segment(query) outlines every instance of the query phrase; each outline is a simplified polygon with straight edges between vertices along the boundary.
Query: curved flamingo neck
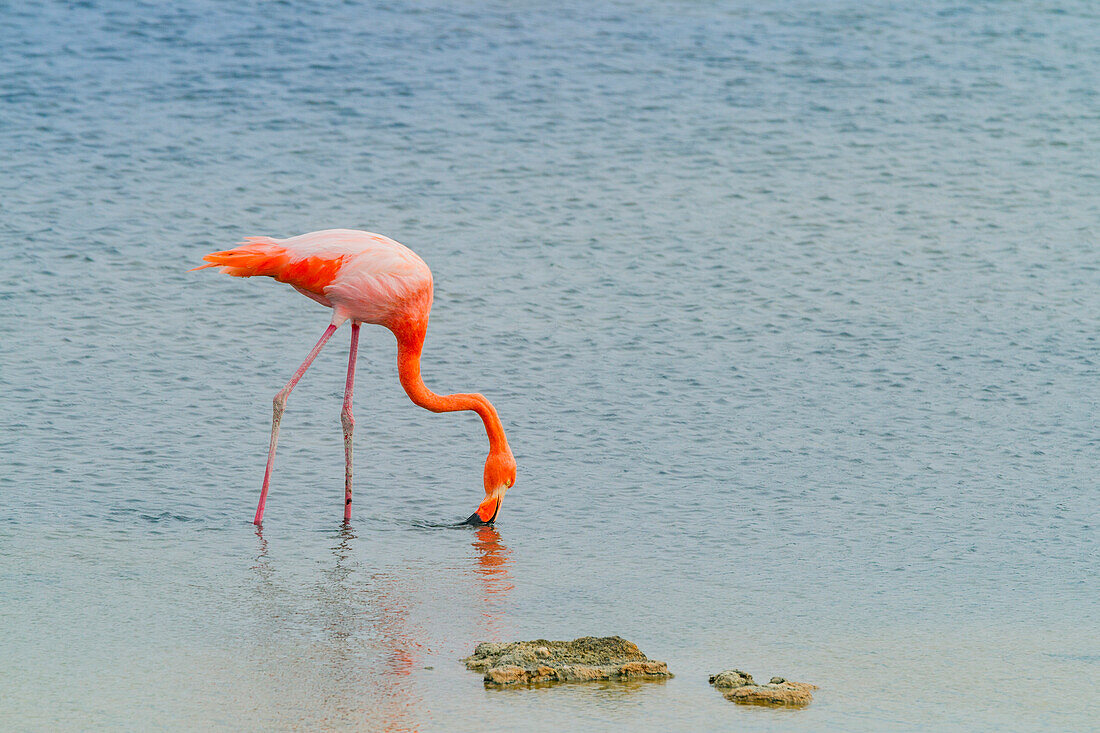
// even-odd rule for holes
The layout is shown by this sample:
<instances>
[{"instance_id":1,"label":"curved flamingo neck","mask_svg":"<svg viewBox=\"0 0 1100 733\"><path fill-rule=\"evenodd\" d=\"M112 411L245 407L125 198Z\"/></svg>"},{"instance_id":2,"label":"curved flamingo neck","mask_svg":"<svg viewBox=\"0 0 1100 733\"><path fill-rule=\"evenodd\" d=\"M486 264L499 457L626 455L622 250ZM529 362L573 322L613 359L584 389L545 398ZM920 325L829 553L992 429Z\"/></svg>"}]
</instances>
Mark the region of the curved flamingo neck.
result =
<instances>
[{"instance_id":1,"label":"curved flamingo neck","mask_svg":"<svg viewBox=\"0 0 1100 733\"><path fill-rule=\"evenodd\" d=\"M469 410L476 412L483 421L490 444L490 453L510 452L502 424L494 407L483 395L475 393L459 393L447 395L438 395L426 387L421 377L420 360L425 335L422 329L394 329L398 344L398 369L400 382L406 393L414 403L432 412L445 412Z\"/></svg>"}]
</instances>

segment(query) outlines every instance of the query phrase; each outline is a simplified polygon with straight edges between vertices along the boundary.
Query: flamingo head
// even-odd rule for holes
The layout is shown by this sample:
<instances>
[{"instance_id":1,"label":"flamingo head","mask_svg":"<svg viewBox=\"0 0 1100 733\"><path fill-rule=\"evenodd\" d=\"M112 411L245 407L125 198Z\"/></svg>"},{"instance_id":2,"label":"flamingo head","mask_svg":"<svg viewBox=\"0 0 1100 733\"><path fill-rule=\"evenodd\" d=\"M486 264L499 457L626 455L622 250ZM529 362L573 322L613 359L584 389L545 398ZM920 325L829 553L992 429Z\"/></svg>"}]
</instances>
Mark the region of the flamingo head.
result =
<instances>
[{"instance_id":1,"label":"flamingo head","mask_svg":"<svg viewBox=\"0 0 1100 733\"><path fill-rule=\"evenodd\" d=\"M486 460L484 472L484 484L486 497L470 520L478 519L482 523L489 524L495 519L505 492L514 485L516 478L516 462L509 447L505 446L502 450L490 452Z\"/></svg>"}]
</instances>

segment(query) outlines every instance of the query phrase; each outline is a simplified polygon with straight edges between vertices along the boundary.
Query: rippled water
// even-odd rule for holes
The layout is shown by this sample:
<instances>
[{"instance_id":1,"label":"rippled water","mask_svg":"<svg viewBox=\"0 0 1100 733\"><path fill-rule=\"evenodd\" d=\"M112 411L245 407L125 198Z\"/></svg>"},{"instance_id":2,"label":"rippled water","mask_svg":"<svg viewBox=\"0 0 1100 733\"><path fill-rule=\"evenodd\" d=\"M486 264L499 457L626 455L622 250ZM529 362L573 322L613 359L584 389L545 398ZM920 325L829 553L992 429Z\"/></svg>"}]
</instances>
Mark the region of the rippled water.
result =
<instances>
[{"instance_id":1,"label":"rippled water","mask_svg":"<svg viewBox=\"0 0 1100 733\"><path fill-rule=\"evenodd\" d=\"M470 731L492 729L814 730L1086 730L1100 719L1097 384L1100 46L1092 3L790 3L419 3L89 3L0 6L0 659L0 728L269 728ZM412 406L397 385L393 337L378 327L365 331L356 386L358 501L352 526L342 530L342 443L339 420L347 331L341 331L290 399L263 533L251 526L269 435L270 400L326 326L329 312L281 285L185 271L248 233L284 236L329 227L369 228L415 248L435 271L436 303L425 352L425 381L440 392L482 390L501 412L521 470L495 531L436 527L469 515L479 499L485 437L475 415L434 415ZM678 675L666 683L490 691L458 662L479 640L617 634L634 640ZM736 708L707 686L707 674L729 667L819 683L814 705L799 712Z\"/></svg>"}]
</instances>

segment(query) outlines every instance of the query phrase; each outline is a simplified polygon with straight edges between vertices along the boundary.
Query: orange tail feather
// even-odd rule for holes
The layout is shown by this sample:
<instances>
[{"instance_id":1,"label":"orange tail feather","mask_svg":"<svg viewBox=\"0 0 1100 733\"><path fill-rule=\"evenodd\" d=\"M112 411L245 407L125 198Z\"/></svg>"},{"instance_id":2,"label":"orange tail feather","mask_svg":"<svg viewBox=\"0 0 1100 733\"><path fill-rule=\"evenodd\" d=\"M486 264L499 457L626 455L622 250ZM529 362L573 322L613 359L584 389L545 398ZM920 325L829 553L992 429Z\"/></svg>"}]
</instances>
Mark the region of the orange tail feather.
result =
<instances>
[{"instance_id":1,"label":"orange tail feather","mask_svg":"<svg viewBox=\"0 0 1100 733\"><path fill-rule=\"evenodd\" d=\"M206 263L190 271L220 266L222 272L238 277L267 276L303 289L320 294L332 281L348 256L328 257L324 256L294 257L292 252L269 237L245 237L246 241L236 248L207 254L203 258Z\"/></svg>"}]
</instances>

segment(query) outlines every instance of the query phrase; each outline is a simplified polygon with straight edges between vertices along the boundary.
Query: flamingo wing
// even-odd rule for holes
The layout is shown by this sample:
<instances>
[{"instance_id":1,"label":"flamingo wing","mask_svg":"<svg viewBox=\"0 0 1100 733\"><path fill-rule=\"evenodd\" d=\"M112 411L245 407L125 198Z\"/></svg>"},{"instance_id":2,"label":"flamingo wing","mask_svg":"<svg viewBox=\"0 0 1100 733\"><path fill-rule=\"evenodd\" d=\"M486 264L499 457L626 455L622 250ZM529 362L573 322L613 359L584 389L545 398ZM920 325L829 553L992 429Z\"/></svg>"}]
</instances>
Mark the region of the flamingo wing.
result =
<instances>
[{"instance_id":1,"label":"flamingo wing","mask_svg":"<svg viewBox=\"0 0 1100 733\"><path fill-rule=\"evenodd\" d=\"M206 255L203 259L208 263L197 268L220 267L222 272L239 277L266 276L291 285L304 294L359 321L384 324L407 306L430 308L432 278L427 265L410 249L385 236L363 231L337 229L314 232L282 240L260 236L248 237L235 248Z\"/></svg>"}]
</instances>

